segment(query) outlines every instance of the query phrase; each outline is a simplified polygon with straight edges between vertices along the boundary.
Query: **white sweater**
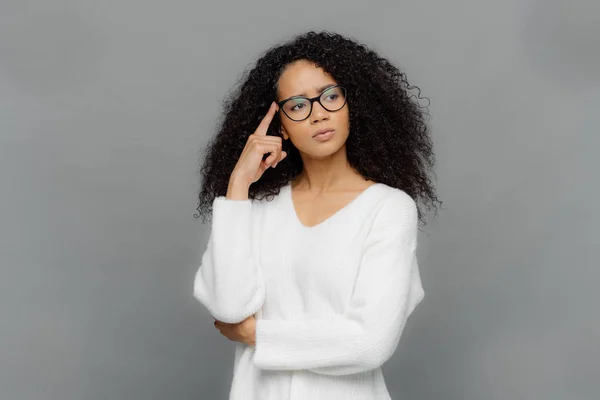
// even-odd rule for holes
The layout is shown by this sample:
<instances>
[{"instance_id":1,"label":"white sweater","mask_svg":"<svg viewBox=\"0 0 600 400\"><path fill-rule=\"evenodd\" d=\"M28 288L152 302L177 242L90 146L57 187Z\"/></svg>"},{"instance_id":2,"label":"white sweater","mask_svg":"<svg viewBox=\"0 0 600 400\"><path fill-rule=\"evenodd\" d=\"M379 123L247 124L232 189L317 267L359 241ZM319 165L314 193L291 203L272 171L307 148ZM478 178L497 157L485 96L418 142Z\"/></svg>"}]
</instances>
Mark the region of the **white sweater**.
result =
<instances>
[{"instance_id":1,"label":"white sweater","mask_svg":"<svg viewBox=\"0 0 600 400\"><path fill-rule=\"evenodd\" d=\"M256 314L256 345L252 347L237 341L229 400L391 400L380 366L394 354L408 317L424 297L416 256L418 220L416 204L406 192L381 183L371 185L349 204L321 223L312 227L303 226L298 218L291 197L291 186L288 182L272 200L232 200L218 196L214 201L211 233L194 282L194 295L216 319L233 324Z\"/></svg>"}]
</instances>

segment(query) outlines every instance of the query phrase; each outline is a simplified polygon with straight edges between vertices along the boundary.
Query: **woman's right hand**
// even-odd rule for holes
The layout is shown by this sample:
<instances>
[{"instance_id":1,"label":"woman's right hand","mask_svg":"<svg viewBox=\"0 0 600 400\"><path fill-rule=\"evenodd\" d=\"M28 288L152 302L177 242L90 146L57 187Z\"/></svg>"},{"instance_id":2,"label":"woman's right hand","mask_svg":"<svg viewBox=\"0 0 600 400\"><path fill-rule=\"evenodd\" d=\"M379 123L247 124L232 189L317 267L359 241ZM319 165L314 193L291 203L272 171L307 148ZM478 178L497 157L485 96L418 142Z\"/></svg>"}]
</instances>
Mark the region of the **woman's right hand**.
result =
<instances>
[{"instance_id":1,"label":"woman's right hand","mask_svg":"<svg viewBox=\"0 0 600 400\"><path fill-rule=\"evenodd\" d=\"M267 135L268 128L275 114L278 110L278 106L273 102L267 113L260 123L254 133L249 136L245 146L231 175L230 181L241 181L245 183L249 186L260 179L266 169L270 167L276 167L278 163L286 157L287 153L282 150L282 137ZM263 155L269 153L271 154L263 161Z\"/></svg>"}]
</instances>

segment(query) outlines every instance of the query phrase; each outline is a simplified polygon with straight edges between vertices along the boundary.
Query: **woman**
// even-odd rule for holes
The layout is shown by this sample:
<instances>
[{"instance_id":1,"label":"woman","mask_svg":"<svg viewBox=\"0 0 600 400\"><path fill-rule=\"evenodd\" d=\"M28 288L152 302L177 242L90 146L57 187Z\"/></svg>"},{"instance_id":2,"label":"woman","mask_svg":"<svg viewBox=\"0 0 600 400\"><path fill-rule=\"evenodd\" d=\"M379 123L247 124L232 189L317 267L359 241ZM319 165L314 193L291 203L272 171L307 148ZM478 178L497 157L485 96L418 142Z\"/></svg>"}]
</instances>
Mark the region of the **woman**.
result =
<instances>
[{"instance_id":1,"label":"woman","mask_svg":"<svg viewBox=\"0 0 600 400\"><path fill-rule=\"evenodd\" d=\"M237 343L230 399L259 400L312 399L390 399L380 366L394 354L407 319L424 295L416 257L418 223L425 218L417 203L439 203L429 176L434 164L431 140L421 107L409 94L410 87L404 74L375 52L349 38L329 32L309 32L265 52L238 89L225 104L224 119L206 154L199 208L204 217L212 210L212 230L194 282L194 296L209 310L221 335Z\"/></svg>"}]
</instances>

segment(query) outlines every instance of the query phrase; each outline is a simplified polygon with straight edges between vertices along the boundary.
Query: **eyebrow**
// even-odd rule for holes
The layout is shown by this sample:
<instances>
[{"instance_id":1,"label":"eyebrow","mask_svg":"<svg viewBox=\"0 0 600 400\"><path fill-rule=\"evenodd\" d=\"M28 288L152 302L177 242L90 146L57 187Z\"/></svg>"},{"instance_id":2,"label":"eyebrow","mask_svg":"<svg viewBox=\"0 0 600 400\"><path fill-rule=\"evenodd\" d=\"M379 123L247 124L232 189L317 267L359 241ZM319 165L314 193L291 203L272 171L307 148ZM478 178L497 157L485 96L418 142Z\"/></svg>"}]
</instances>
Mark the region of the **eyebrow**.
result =
<instances>
[{"instance_id":1,"label":"eyebrow","mask_svg":"<svg viewBox=\"0 0 600 400\"><path fill-rule=\"evenodd\" d=\"M317 92L321 93L323 92L328 88L335 86L337 84L330 83L318 88L316 88ZM283 100L285 100L296 97L306 97L308 96L304 93L300 93L300 94L289 97L285 99Z\"/></svg>"}]
</instances>

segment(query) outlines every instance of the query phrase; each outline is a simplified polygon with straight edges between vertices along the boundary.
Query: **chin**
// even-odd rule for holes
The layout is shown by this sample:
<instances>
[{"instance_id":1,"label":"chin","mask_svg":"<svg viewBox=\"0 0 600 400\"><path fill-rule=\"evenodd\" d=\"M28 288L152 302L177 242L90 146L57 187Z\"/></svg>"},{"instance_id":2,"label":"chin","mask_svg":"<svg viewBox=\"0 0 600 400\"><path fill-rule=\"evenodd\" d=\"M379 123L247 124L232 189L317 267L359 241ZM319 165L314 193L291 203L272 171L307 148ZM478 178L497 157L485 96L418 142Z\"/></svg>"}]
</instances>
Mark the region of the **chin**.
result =
<instances>
[{"instance_id":1,"label":"chin","mask_svg":"<svg viewBox=\"0 0 600 400\"><path fill-rule=\"evenodd\" d=\"M339 141L334 141L330 141L319 143L315 146L311 146L303 151L301 148L300 152L311 158L318 159L325 159L341 151L345 151L345 141L340 144Z\"/></svg>"}]
</instances>

